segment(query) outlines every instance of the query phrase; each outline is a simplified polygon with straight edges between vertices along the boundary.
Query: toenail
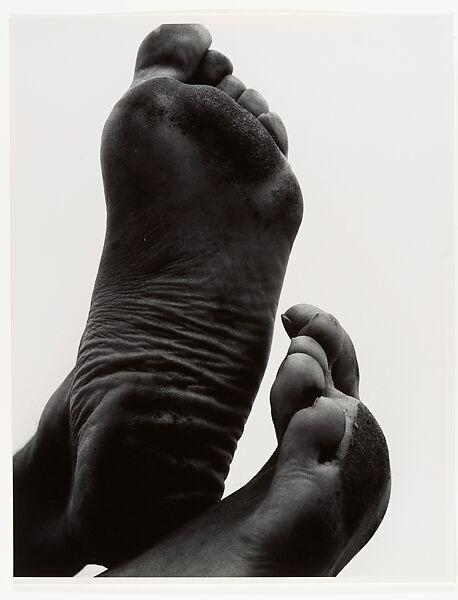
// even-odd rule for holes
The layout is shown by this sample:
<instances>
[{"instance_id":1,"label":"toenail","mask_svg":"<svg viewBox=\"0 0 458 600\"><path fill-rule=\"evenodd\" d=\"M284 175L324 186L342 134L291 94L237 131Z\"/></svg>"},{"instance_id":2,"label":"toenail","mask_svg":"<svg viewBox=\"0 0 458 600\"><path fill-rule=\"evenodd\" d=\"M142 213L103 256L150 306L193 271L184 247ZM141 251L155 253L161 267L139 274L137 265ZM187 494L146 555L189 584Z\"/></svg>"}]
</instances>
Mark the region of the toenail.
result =
<instances>
[{"instance_id":1,"label":"toenail","mask_svg":"<svg viewBox=\"0 0 458 600\"><path fill-rule=\"evenodd\" d=\"M292 322L285 314L281 314L281 319L285 330L290 338L294 337L293 336L293 326Z\"/></svg>"}]
</instances>

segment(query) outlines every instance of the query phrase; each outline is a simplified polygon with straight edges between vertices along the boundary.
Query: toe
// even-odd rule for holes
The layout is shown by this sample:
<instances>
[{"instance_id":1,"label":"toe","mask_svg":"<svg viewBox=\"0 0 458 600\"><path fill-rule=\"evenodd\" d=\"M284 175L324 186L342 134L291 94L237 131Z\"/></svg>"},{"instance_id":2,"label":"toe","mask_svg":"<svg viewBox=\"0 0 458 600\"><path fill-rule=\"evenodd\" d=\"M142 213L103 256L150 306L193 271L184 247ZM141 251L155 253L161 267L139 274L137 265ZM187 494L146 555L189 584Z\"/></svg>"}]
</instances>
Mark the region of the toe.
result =
<instances>
[{"instance_id":1,"label":"toe","mask_svg":"<svg viewBox=\"0 0 458 600\"><path fill-rule=\"evenodd\" d=\"M326 354L321 345L313 338L309 336L299 336L292 339L291 343L287 352L287 355L299 353L303 353L308 355L315 359L320 365L324 373L326 373L328 369L328 363Z\"/></svg>"},{"instance_id":2,"label":"toe","mask_svg":"<svg viewBox=\"0 0 458 600\"><path fill-rule=\"evenodd\" d=\"M139 49L135 69L135 80L153 77L171 77L183 82L188 82L193 75L211 43L211 36L209 32L203 25L195 24L165 24L156 29L145 38Z\"/></svg>"},{"instance_id":3,"label":"toe","mask_svg":"<svg viewBox=\"0 0 458 600\"><path fill-rule=\"evenodd\" d=\"M235 100L237 100L246 89L246 87L238 78L231 74L229 74L222 79L217 85L216 87L224 92Z\"/></svg>"},{"instance_id":4,"label":"toe","mask_svg":"<svg viewBox=\"0 0 458 600\"><path fill-rule=\"evenodd\" d=\"M196 70L191 80L191 83L198 84L215 85L221 81L225 77L231 74L233 69L233 66L230 60L223 54L214 50L208 50Z\"/></svg>"},{"instance_id":5,"label":"toe","mask_svg":"<svg viewBox=\"0 0 458 600\"><path fill-rule=\"evenodd\" d=\"M300 352L288 355L281 365L275 381L272 387L270 396L272 417L278 440L282 438L287 426L293 414L304 407L311 406L316 399L324 393L326 382L322 366L314 357L304 353Z\"/></svg>"},{"instance_id":6,"label":"toe","mask_svg":"<svg viewBox=\"0 0 458 600\"><path fill-rule=\"evenodd\" d=\"M306 335L314 338L323 348L327 356L329 364L333 363L340 353L343 342L343 330L336 318L329 313L322 312L316 314L298 333L299 336Z\"/></svg>"},{"instance_id":7,"label":"toe","mask_svg":"<svg viewBox=\"0 0 458 600\"><path fill-rule=\"evenodd\" d=\"M321 462L332 460L335 456L339 445L344 436L346 427L345 415L340 407L333 401L324 397L319 397L313 406L300 410L293 415L285 432L280 448L279 462L285 460L297 462L302 466L306 466L309 460Z\"/></svg>"},{"instance_id":8,"label":"toe","mask_svg":"<svg viewBox=\"0 0 458 600\"><path fill-rule=\"evenodd\" d=\"M269 107L267 102L260 93L253 89L246 89L241 95L238 99L238 103L244 108L250 112L256 117L257 117L263 113L267 113L269 111Z\"/></svg>"},{"instance_id":9,"label":"toe","mask_svg":"<svg viewBox=\"0 0 458 600\"><path fill-rule=\"evenodd\" d=\"M259 115L258 119L271 135L282 153L287 157L288 151L288 138L286 129L280 117L275 112L268 112Z\"/></svg>"},{"instance_id":10,"label":"toe","mask_svg":"<svg viewBox=\"0 0 458 600\"><path fill-rule=\"evenodd\" d=\"M341 348L339 354L335 356L332 362L331 371L334 386L343 393L359 399L359 373L357 357L353 344L347 332L340 326L342 338ZM296 337L300 331L303 334L305 328L317 314L327 314L316 306L305 304L299 304L288 309L282 317L282 321L286 331L291 338ZM311 336L313 329L317 330L324 323L319 321L307 331L307 335ZM334 348L338 344L334 343Z\"/></svg>"}]
</instances>

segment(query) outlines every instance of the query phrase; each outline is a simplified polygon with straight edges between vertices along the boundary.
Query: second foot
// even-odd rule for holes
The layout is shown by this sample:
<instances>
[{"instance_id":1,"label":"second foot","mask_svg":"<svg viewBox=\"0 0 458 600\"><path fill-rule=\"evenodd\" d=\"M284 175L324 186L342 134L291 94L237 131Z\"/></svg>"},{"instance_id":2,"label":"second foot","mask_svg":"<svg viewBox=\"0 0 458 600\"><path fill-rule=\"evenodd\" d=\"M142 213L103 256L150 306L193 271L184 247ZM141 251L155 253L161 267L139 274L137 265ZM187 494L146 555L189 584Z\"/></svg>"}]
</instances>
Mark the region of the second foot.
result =
<instances>
[{"instance_id":1,"label":"second foot","mask_svg":"<svg viewBox=\"0 0 458 600\"><path fill-rule=\"evenodd\" d=\"M298 305L288 310L282 319L292 340L287 355L280 368L271 393L272 414L278 440L278 449L259 473L245 486L161 542L151 550L122 566L105 572L106 576L335 576L370 539L383 519L390 496L390 466L385 438L375 419L358 398L358 367L352 342L335 318L311 305Z\"/></svg>"}]
</instances>

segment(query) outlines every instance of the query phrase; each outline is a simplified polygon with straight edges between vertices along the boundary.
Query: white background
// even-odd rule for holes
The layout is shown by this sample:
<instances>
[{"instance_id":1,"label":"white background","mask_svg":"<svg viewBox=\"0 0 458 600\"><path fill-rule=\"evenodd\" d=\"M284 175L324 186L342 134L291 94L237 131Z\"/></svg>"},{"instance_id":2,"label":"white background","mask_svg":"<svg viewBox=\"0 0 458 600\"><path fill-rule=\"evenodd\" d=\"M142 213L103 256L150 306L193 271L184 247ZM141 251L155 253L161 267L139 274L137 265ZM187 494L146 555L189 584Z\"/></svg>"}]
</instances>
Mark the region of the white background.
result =
<instances>
[{"instance_id":1,"label":"white background","mask_svg":"<svg viewBox=\"0 0 458 600\"><path fill-rule=\"evenodd\" d=\"M306 204L303 224L292 255L280 308L306 300L335 313L354 339L360 360L362 397L384 428L391 454L394 488L388 514L376 536L340 576L385 579L441 580L454 578L454 518L452 365L453 167L453 64L451 20L443 17L323 16L227 19L203 16L199 20L211 28L215 47L231 56L235 74L267 97L273 110L281 114L290 133L290 159L301 184ZM137 46L147 32L161 22L190 20L179 16L24 20L14 20L12 32L13 342L13 384L14 448L19 447L32 434L44 403L72 365L84 323L103 238L104 206L98 159L100 130L111 106L129 84ZM273 449L275 443L269 420L268 391L288 343L280 327L276 330L269 368L234 461L227 488L229 492L250 479Z\"/></svg>"}]
</instances>

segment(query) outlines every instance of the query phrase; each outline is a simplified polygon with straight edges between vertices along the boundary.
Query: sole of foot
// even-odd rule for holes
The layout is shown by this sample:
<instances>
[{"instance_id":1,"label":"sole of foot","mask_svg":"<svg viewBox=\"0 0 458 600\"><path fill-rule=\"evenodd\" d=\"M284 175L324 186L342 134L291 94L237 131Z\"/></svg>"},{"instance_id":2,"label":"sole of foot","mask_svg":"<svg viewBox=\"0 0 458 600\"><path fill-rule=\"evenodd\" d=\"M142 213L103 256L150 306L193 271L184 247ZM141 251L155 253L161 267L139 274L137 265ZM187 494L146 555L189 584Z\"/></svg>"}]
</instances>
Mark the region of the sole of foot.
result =
<instances>
[{"instance_id":1,"label":"sole of foot","mask_svg":"<svg viewBox=\"0 0 458 600\"><path fill-rule=\"evenodd\" d=\"M374 417L360 401L358 393L359 377L355 351L349 336L333 316L309 305L298 305L288 310L282 318L292 340L271 391L272 416L278 440L278 449L258 474L244 487L219 503L141 556L117 569L107 571L104 576L335 576L370 539L382 521L388 505L391 486L389 457L385 438Z\"/></svg>"},{"instance_id":2,"label":"sole of foot","mask_svg":"<svg viewBox=\"0 0 458 600\"><path fill-rule=\"evenodd\" d=\"M111 112L103 131L101 157L107 209L106 237L87 322L73 372L45 412L33 447L46 446L45 456L59 455L70 471L58 478L62 512L59 528L80 560L111 566L131 557L221 498L228 469L263 374L269 352L276 309L290 250L302 217L302 200L299 186L286 159L287 137L284 125L258 92L247 88L233 75L230 59L210 48L211 36L201 25L163 25L148 35L139 48L133 83ZM69 442L62 443L62 434L49 435L59 429L69 431Z\"/></svg>"}]
</instances>

